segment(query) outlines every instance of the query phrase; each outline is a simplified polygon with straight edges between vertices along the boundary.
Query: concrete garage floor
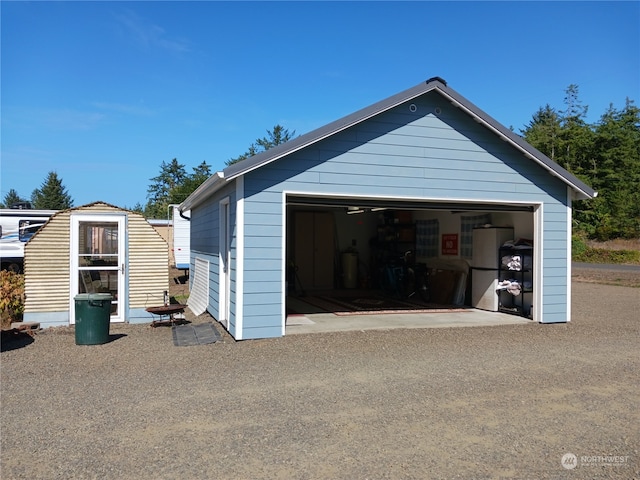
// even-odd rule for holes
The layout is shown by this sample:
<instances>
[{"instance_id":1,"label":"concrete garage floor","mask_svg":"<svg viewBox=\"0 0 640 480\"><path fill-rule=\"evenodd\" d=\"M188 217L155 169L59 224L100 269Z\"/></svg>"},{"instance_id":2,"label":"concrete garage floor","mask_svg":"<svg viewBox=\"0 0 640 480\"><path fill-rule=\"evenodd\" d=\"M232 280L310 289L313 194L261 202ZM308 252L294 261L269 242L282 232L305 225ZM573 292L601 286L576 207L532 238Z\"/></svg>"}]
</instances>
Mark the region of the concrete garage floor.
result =
<instances>
[{"instance_id":1,"label":"concrete garage floor","mask_svg":"<svg viewBox=\"0 0 640 480\"><path fill-rule=\"evenodd\" d=\"M514 315L473 309L469 310L443 313L410 313L359 315L336 315L332 313L308 313L304 315L287 315L285 335L361 330L406 328L440 328L507 325L512 324L532 324L532 320Z\"/></svg>"}]
</instances>

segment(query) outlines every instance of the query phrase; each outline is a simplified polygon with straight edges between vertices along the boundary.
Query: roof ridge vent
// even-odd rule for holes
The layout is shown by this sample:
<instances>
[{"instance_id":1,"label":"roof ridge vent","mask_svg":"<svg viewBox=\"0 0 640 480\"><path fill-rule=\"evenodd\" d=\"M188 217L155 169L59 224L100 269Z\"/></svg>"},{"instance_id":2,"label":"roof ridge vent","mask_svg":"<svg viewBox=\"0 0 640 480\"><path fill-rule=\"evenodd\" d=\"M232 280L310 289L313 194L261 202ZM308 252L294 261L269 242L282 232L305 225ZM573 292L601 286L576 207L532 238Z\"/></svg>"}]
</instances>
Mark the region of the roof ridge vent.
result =
<instances>
[{"instance_id":1,"label":"roof ridge vent","mask_svg":"<svg viewBox=\"0 0 640 480\"><path fill-rule=\"evenodd\" d=\"M427 84L433 81L437 81L441 83L445 86L447 86L447 82L442 78L438 76L434 76L436 77L432 77L426 81Z\"/></svg>"}]
</instances>

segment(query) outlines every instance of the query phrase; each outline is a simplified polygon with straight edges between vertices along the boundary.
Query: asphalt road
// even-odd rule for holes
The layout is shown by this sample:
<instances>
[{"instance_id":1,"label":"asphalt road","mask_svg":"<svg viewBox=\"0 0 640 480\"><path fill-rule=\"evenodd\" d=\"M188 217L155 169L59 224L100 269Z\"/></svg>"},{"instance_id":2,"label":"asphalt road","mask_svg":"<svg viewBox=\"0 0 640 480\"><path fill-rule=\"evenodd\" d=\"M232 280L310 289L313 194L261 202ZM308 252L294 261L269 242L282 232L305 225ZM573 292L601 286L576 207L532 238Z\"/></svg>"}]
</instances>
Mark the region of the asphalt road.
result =
<instances>
[{"instance_id":1,"label":"asphalt road","mask_svg":"<svg viewBox=\"0 0 640 480\"><path fill-rule=\"evenodd\" d=\"M573 262L572 267L580 269L596 269L600 270L621 271L636 272L640 273L640 265L612 264L607 264L587 263Z\"/></svg>"}]
</instances>

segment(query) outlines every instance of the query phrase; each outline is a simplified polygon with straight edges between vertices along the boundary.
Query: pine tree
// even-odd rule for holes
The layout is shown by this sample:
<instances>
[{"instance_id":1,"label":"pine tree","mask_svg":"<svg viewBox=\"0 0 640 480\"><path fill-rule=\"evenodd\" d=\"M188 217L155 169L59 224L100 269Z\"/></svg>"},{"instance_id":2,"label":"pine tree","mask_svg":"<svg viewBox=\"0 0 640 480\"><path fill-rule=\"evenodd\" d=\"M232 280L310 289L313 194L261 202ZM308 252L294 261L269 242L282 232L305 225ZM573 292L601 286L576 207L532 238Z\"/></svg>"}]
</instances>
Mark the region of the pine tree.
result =
<instances>
[{"instance_id":1,"label":"pine tree","mask_svg":"<svg viewBox=\"0 0 640 480\"><path fill-rule=\"evenodd\" d=\"M66 189L63 185L56 172L53 171L48 173L47 177L39 189L35 189L32 193L31 197L31 201L35 209L62 210L73 207L73 201Z\"/></svg>"},{"instance_id":2,"label":"pine tree","mask_svg":"<svg viewBox=\"0 0 640 480\"><path fill-rule=\"evenodd\" d=\"M201 164L193 168L193 174L187 175L187 178L180 184L171 189L169 195L169 204L180 204L205 181L211 176L211 168L204 160Z\"/></svg>"},{"instance_id":3,"label":"pine tree","mask_svg":"<svg viewBox=\"0 0 640 480\"><path fill-rule=\"evenodd\" d=\"M278 124L273 127L273 130L267 132L267 137L260 138L250 145L246 153L226 161L226 165L231 165L274 147L278 145L286 142L293 138L295 134L295 131L291 132L282 126Z\"/></svg>"},{"instance_id":4,"label":"pine tree","mask_svg":"<svg viewBox=\"0 0 640 480\"><path fill-rule=\"evenodd\" d=\"M579 98L579 89L578 85L572 84L565 91L565 110L561 112L560 119L562 128L560 133L559 144L559 153L558 158L554 160L563 166L569 171L575 174L583 173L584 169L589 167L589 154L592 149L592 145L593 137L591 128L586 124L585 120L588 110L588 106L583 106Z\"/></svg>"},{"instance_id":5,"label":"pine tree","mask_svg":"<svg viewBox=\"0 0 640 480\"><path fill-rule=\"evenodd\" d=\"M148 187L147 196L149 200L145 208L145 218L165 218L167 215L167 210L170 203L170 194L171 190L182 184L187 177L187 174L184 165L179 163L175 157L170 163L162 162L160 174L151 179L153 183Z\"/></svg>"},{"instance_id":6,"label":"pine tree","mask_svg":"<svg viewBox=\"0 0 640 480\"><path fill-rule=\"evenodd\" d=\"M640 237L640 109L627 99L624 110L617 110L611 105L601 117L595 128L595 136L592 169L589 173L592 184L606 202L592 202L599 207L595 211L594 236L603 240L616 237L635 238Z\"/></svg>"},{"instance_id":7,"label":"pine tree","mask_svg":"<svg viewBox=\"0 0 640 480\"><path fill-rule=\"evenodd\" d=\"M547 104L544 108L540 108L533 117L526 129L522 131L524 137L527 142L556 162L558 143L561 129L560 118L557 112Z\"/></svg>"},{"instance_id":8,"label":"pine tree","mask_svg":"<svg viewBox=\"0 0 640 480\"><path fill-rule=\"evenodd\" d=\"M8 193L5 196L3 201L0 205L1 208L9 208L16 204L23 203L27 201L20 197L15 189L10 189Z\"/></svg>"},{"instance_id":9,"label":"pine tree","mask_svg":"<svg viewBox=\"0 0 640 480\"><path fill-rule=\"evenodd\" d=\"M628 98L624 110L616 110L612 104L595 125L587 124L585 120L587 109L578 98L578 85L571 85L566 89L565 109L558 113L548 105L537 112L523 133L524 139L594 188L599 193L595 199L574 202L574 226L592 238L603 240L620 237L637 239L640 235L640 110Z\"/></svg>"}]
</instances>

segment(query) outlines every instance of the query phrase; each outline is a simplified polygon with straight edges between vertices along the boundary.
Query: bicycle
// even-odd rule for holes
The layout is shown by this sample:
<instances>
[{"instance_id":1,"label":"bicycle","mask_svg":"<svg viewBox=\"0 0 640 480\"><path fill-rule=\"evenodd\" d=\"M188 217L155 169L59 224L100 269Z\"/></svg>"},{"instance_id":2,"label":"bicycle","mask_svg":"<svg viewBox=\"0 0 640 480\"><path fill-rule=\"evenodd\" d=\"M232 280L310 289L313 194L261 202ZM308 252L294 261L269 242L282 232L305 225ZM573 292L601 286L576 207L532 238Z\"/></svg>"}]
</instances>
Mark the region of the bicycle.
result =
<instances>
[{"instance_id":1,"label":"bicycle","mask_svg":"<svg viewBox=\"0 0 640 480\"><path fill-rule=\"evenodd\" d=\"M428 301L429 297L428 278L428 273L426 264L416 264L413 260L413 255L411 251L406 251L398 260L398 264L394 264L384 267L382 274L381 285L384 292L398 298L411 298L416 296L424 301Z\"/></svg>"}]
</instances>

